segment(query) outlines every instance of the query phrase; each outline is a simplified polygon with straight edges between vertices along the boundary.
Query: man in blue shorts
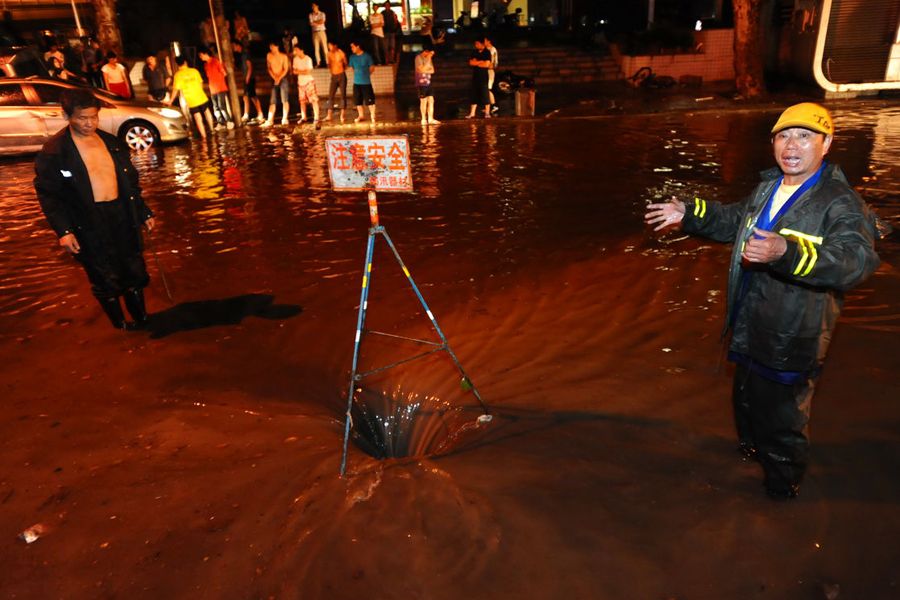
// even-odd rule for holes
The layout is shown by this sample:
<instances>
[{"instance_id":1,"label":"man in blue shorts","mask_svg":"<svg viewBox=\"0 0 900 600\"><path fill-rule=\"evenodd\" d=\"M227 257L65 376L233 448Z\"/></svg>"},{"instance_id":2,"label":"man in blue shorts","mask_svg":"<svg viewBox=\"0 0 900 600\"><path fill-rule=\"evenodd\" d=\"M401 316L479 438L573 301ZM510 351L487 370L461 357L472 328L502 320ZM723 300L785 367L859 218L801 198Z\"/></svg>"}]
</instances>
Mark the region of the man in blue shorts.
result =
<instances>
[{"instance_id":1,"label":"man in blue shorts","mask_svg":"<svg viewBox=\"0 0 900 600\"><path fill-rule=\"evenodd\" d=\"M352 54L349 59L349 66L353 71L353 89L354 99L358 115L354 122L361 122L364 117L364 104L369 106L370 121L374 124L376 119L375 112L375 96L371 81L371 76L375 70L374 62L369 54L363 51L358 42L351 42L351 50Z\"/></svg>"},{"instance_id":2,"label":"man in blue shorts","mask_svg":"<svg viewBox=\"0 0 900 600\"><path fill-rule=\"evenodd\" d=\"M270 97L268 119L263 125L270 127L274 124L277 100L280 98L282 106L282 125L288 125L289 103L289 81L287 77L290 70L288 57L280 51L279 45L274 41L269 44L270 51L267 56L267 71L273 82Z\"/></svg>"}]
</instances>

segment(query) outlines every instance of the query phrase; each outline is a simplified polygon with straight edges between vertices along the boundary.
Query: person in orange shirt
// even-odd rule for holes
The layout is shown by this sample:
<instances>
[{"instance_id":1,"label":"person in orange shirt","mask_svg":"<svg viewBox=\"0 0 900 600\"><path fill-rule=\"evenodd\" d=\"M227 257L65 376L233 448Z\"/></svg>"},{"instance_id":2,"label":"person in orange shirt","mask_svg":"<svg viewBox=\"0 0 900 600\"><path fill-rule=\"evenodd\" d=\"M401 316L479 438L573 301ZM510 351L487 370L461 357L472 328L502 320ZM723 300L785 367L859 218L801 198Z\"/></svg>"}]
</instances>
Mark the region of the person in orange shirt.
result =
<instances>
[{"instance_id":1,"label":"person in orange shirt","mask_svg":"<svg viewBox=\"0 0 900 600\"><path fill-rule=\"evenodd\" d=\"M218 127L226 126L229 130L234 127L228 101L228 93L229 89L227 85L225 68L217 58L211 55L208 49L201 49L198 56L203 61L209 87L210 95Z\"/></svg>"}]
</instances>

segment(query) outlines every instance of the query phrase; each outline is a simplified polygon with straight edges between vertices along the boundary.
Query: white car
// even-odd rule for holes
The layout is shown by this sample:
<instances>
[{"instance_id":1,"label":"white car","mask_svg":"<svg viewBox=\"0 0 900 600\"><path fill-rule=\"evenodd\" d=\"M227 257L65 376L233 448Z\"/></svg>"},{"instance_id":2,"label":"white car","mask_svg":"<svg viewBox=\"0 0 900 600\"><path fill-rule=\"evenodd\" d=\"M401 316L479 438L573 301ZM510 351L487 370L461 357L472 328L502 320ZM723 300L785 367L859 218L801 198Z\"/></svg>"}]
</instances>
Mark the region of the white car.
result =
<instances>
[{"instance_id":1,"label":"white car","mask_svg":"<svg viewBox=\"0 0 900 600\"><path fill-rule=\"evenodd\" d=\"M31 77L27 78L10 78L0 77L0 155L22 154L38 152L49 137L67 125L59 100L62 90L78 87L60 80ZM100 129L117 136L134 150L144 150L162 142L173 142L186 139L190 134L189 125L180 111L160 104L136 100L127 100L99 89L88 88L100 101Z\"/></svg>"}]
</instances>

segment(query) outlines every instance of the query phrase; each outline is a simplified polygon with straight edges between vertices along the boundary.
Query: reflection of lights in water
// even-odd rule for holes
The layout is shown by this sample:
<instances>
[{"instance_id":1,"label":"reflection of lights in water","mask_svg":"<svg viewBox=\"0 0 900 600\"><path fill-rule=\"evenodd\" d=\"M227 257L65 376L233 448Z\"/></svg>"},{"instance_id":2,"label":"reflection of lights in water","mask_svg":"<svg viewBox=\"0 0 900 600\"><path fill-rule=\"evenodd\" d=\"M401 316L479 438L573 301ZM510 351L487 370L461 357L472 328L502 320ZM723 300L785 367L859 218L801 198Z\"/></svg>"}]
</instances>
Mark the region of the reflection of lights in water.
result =
<instances>
[{"instance_id":1,"label":"reflection of lights in water","mask_svg":"<svg viewBox=\"0 0 900 600\"><path fill-rule=\"evenodd\" d=\"M500 155L497 151L498 133L498 127L493 122L485 125L484 130L485 134L484 139L484 151L485 163L488 171L492 177L496 177L500 164Z\"/></svg>"},{"instance_id":2,"label":"reflection of lights in water","mask_svg":"<svg viewBox=\"0 0 900 600\"><path fill-rule=\"evenodd\" d=\"M178 154L175 159L174 164L174 180L178 187L189 190L191 186L192 165L190 155L186 154Z\"/></svg>"},{"instance_id":3,"label":"reflection of lights in water","mask_svg":"<svg viewBox=\"0 0 900 600\"><path fill-rule=\"evenodd\" d=\"M422 128L421 150L413 155L413 170L414 184L419 194L424 197L435 197L439 195L437 161L439 156L438 133L436 126Z\"/></svg>"},{"instance_id":4,"label":"reflection of lights in water","mask_svg":"<svg viewBox=\"0 0 900 600\"><path fill-rule=\"evenodd\" d=\"M755 113L628 117L613 120L497 121L460 122L409 132L421 150L413 156L416 195L384 195L385 214L402 241L410 233L425 249L442 249L414 259L426 278L430 264L452 261L460 268L443 276L468 280L472 271L491 268L491 275L505 272L505 265L535 266L550 249L566 252L617 246L640 229L643 204L673 195L731 202L741 199L758 180L758 171L772 164L766 136L774 114ZM366 213L360 196L331 194L324 171L318 172L322 134L277 132L251 127L217 135L214 140L161 147L158 153L133 154L146 198L160 223L151 241L167 271L188 279L209 271L209 265L224 269L217 283L229 287L235 283L270 286L288 265L302 288L327 285L336 277L356 280L365 234ZM60 251L34 200L32 159L15 160L4 162L0 188L0 317L35 313L67 301L68 306L51 317L68 317L73 305L81 306L84 314L95 310L81 272L71 259ZM900 225L900 210L896 201L900 176L900 108L867 106L836 111L839 134L830 154L884 219ZM889 309L866 306L870 288L857 293L844 314L864 327L888 326ZM678 242L673 232L651 247L662 255L688 250L697 256L711 251ZM878 243L888 262L897 242L891 237ZM497 166L493 176L473 176L488 165L486 152ZM654 167L671 167L672 173L652 173ZM349 126L342 133L363 131Z\"/></svg>"}]
</instances>

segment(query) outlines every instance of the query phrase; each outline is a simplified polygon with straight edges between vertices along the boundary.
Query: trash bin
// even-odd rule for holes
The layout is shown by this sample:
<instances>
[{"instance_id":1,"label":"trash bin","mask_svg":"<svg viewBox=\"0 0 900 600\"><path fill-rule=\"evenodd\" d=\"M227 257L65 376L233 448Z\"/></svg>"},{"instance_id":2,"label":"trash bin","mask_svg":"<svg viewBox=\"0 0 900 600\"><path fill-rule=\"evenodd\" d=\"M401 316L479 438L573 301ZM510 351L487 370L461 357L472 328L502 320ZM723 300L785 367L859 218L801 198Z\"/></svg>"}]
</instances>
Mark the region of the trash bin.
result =
<instances>
[{"instance_id":1,"label":"trash bin","mask_svg":"<svg viewBox=\"0 0 900 600\"><path fill-rule=\"evenodd\" d=\"M516 116L529 116L533 117L535 114L535 100L536 90L533 88L519 88L515 93Z\"/></svg>"}]
</instances>

